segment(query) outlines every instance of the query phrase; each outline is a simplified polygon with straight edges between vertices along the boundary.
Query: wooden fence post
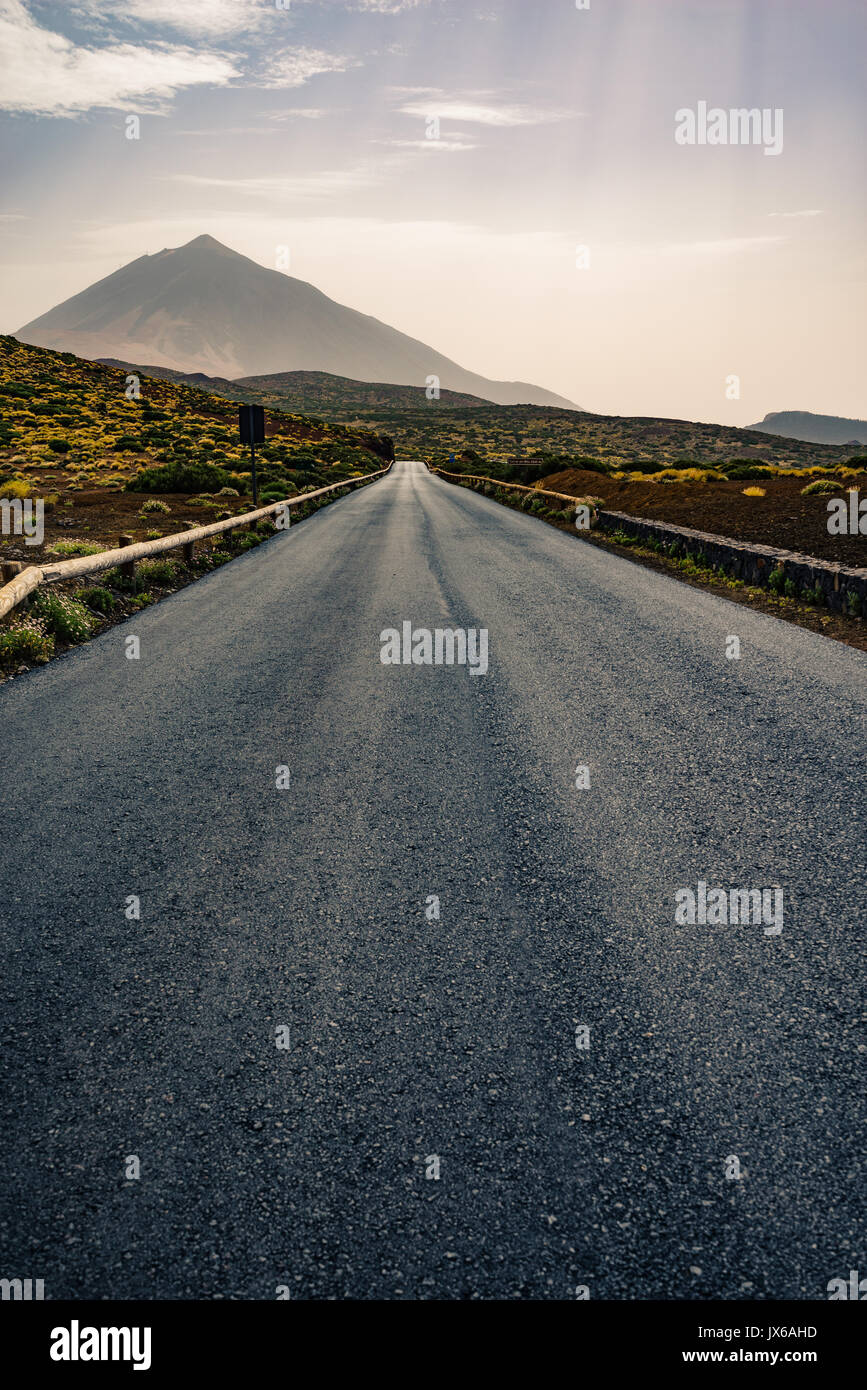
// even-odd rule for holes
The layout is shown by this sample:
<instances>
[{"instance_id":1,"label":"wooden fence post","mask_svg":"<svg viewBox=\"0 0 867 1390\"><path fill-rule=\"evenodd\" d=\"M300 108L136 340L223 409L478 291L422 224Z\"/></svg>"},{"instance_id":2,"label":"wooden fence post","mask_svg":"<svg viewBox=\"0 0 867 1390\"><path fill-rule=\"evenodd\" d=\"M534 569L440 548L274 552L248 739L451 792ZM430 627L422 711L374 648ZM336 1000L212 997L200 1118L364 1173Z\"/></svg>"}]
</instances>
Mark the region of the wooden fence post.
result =
<instances>
[{"instance_id":1,"label":"wooden fence post","mask_svg":"<svg viewBox=\"0 0 867 1390\"><path fill-rule=\"evenodd\" d=\"M121 575L130 579L134 578L135 572L135 561L123 563L119 566ZM124 548L134 543L134 539L131 535L125 534L121 534L118 543L119 548Z\"/></svg>"}]
</instances>

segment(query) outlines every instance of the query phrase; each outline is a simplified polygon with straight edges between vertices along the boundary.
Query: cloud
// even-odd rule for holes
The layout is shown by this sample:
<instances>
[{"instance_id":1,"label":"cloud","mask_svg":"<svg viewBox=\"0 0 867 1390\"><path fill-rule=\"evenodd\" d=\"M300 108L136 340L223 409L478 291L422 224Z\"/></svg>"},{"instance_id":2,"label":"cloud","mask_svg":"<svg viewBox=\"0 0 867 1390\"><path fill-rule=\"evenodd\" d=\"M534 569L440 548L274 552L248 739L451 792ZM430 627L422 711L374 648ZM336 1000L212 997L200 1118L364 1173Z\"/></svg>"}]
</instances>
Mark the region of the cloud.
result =
<instances>
[{"instance_id":1,"label":"cloud","mask_svg":"<svg viewBox=\"0 0 867 1390\"><path fill-rule=\"evenodd\" d=\"M270 129L265 125L259 126L238 126L190 128L179 128L174 131L174 135L181 136L217 138L244 136L251 136L274 135L279 133L275 127Z\"/></svg>"},{"instance_id":2,"label":"cloud","mask_svg":"<svg viewBox=\"0 0 867 1390\"><path fill-rule=\"evenodd\" d=\"M415 8L424 3L428 3L428 0L355 0L355 4L350 4L350 8L371 12L387 14L393 14L403 12Z\"/></svg>"},{"instance_id":3,"label":"cloud","mask_svg":"<svg viewBox=\"0 0 867 1390\"><path fill-rule=\"evenodd\" d=\"M279 112L272 112L267 114L267 119L277 124L297 118L314 120L337 114L339 108L288 108Z\"/></svg>"},{"instance_id":4,"label":"cloud","mask_svg":"<svg viewBox=\"0 0 867 1390\"><path fill-rule=\"evenodd\" d=\"M447 152L465 151L480 148L477 142L467 140L463 138L451 139L440 138L438 139L427 139L409 140L393 139L377 142L393 148L420 149L430 149Z\"/></svg>"},{"instance_id":5,"label":"cloud","mask_svg":"<svg viewBox=\"0 0 867 1390\"><path fill-rule=\"evenodd\" d=\"M308 82L312 77L329 72L342 72L359 65L359 60L328 53L322 50L302 47L286 51L272 58L264 78L259 84L268 88L299 87Z\"/></svg>"},{"instance_id":6,"label":"cloud","mask_svg":"<svg viewBox=\"0 0 867 1390\"><path fill-rule=\"evenodd\" d=\"M470 100L457 100L434 95L427 100L406 102L399 108L402 113L425 119L435 115L441 119L498 127L511 127L540 124L570 119L581 113L570 111L529 107L521 105L493 105Z\"/></svg>"},{"instance_id":7,"label":"cloud","mask_svg":"<svg viewBox=\"0 0 867 1390\"><path fill-rule=\"evenodd\" d=\"M153 111L183 88L202 84L222 86L238 74L227 57L164 44L146 46L124 43L92 48L79 46L63 36L40 27L19 0L0 0L0 69L5 74L0 92L0 109L20 113L69 116L99 107Z\"/></svg>"},{"instance_id":8,"label":"cloud","mask_svg":"<svg viewBox=\"0 0 867 1390\"><path fill-rule=\"evenodd\" d=\"M196 37L219 39L248 30L261 30L265 25L272 29L276 22L286 23L292 11L306 4L321 4L324 0L286 0L285 8L278 8L274 0L80 0L76 7L78 12L95 21L121 21L138 26L152 25L170 29ZM416 8L427 0L331 0L331 7L380 14L397 14Z\"/></svg>"},{"instance_id":9,"label":"cloud","mask_svg":"<svg viewBox=\"0 0 867 1390\"><path fill-rule=\"evenodd\" d=\"M268 8L259 0L82 0L77 9L88 17L100 21L119 20L140 26L146 24L172 29L199 37L219 38L246 29L261 26L262 22L278 15L285 20L287 13L279 11L273 3Z\"/></svg>"},{"instance_id":10,"label":"cloud","mask_svg":"<svg viewBox=\"0 0 867 1390\"><path fill-rule=\"evenodd\" d=\"M230 177L190 174L176 174L167 176L174 182L195 188L213 189L238 195L258 197L274 202L313 199L343 195L354 190L376 186L384 182L386 177L386 160L380 160L377 165L365 165L345 170L319 170L309 174L270 176L252 176Z\"/></svg>"},{"instance_id":11,"label":"cloud","mask_svg":"<svg viewBox=\"0 0 867 1390\"><path fill-rule=\"evenodd\" d=\"M807 209L802 210L783 212L770 212L767 217L796 218L808 218L823 215L824 210L820 209Z\"/></svg>"}]
</instances>

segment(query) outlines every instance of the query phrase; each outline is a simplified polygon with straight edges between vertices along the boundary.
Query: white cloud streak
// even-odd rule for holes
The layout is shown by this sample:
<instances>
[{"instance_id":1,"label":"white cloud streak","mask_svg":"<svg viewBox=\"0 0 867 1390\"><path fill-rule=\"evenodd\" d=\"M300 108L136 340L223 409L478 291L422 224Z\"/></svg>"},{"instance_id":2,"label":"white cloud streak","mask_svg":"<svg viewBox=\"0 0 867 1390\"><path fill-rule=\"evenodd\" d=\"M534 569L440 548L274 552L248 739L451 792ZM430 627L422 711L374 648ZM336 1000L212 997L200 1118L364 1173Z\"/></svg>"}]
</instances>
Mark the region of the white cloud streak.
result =
<instances>
[{"instance_id":1,"label":"white cloud streak","mask_svg":"<svg viewBox=\"0 0 867 1390\"><path fill-rule=\"evenodd\" d=\"M303 86L315 76L333 72L344 72L353 67L359 66L359 60L329 53L318 49L299 47L279 54L272 58L264 78L258 84L270 88L291 88Z\"/></svg>"},{"instance_id":2,"label":"white cloud streak","mask_svg":"<svg viewBox=\"0 0 867 1390\"><path fill-rule=\"evenodd\" d=\"M770 212L767 217L777 217L789 219L794 218L810 218L823 215L824 209L806 209L801 210L782 212Z\"/></svg>"},{"instance_id":3,"label":"white cloud streak","mask_svg":"<svg viewBox=\"0 0 867 1390\"><path fill-rule=\"evenodd\" d=\"M321 170L308 174L276 176L224 177L216 175L176 174L169 176L171 181L195 188L216 190L237 195L257 197L276 203L282 203L331 197L382 184L386 178L385 162L381 161L378 167L368 165L346 170Z\"/></svg>"},{"instance_id":4,"label":"white cloud streak","mask_svg":"<svg viewBox=\"0 0 867 1390\"><path fill-rule=\"evenodd\" d=\"M441 119L502 128L535 125L570 119L581 113L552 109L536 108L519 105L494 105L468 100L445 99L433 95L429 100L412 101L404 104L399 108L402 113L424 119L435 116Z\"/></svg>"}]
</instances>

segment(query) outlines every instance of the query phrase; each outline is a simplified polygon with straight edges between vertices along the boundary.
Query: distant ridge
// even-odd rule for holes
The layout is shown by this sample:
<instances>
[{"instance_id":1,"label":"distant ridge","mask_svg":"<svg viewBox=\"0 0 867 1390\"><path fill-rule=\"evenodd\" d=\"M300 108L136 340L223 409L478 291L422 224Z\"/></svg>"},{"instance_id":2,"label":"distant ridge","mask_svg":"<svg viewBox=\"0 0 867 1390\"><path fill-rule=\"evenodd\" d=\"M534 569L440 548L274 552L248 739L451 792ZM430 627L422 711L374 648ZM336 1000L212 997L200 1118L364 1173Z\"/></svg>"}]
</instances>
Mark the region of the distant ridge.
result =
<instances>
[{"instance_id":1,"label":"distant ridge","mask_svg":"<svg viewBox=\"0 0 867 1390\"><path fill-rule=\"evenodd\" d=\"M190 385L231 399L250 400L286 409L297 399L297 410L303 413L313 413L318 409L358 410L435 408L483 408L493 403L480 397L442 389L438 400L428 400L423 387L359 381L324 372L298 371L243 377L233 380L197 372L189 373L161 366L125 362L115 358L99 358L101 364Z\"/></svg>"},{"instance_id":2,"label":"distant ridge","mask_svg":"<svg viewBox=\"0 0 867 1390\"><path fill-rule=\"evenodd\" d=\"M783 411L768 413L762 421L746 428L776 435L819 444L867 445L867 420L818 414L804 411Z\"/></svg>"},{"instance_id":3,"label":"distant ridge","mask_svg":"<svg viewBox=\"0 0 867 1390\"><path fill-rule=\"evenodd\" d=\"M575 404L541 387L522 382L493 381L467 370L426 345L368 315L339 304L307 282L263 267L205 234L183 246L140 257L20 328L15 335L20 341L93 359L147 362L187 373L199 372L227 379L297 371L321 371L363 382L386 383L423 388L428 377L437 377L440 388L472 395L497 404L537 404L576 409Z\"/></svg>"}]
</instances>

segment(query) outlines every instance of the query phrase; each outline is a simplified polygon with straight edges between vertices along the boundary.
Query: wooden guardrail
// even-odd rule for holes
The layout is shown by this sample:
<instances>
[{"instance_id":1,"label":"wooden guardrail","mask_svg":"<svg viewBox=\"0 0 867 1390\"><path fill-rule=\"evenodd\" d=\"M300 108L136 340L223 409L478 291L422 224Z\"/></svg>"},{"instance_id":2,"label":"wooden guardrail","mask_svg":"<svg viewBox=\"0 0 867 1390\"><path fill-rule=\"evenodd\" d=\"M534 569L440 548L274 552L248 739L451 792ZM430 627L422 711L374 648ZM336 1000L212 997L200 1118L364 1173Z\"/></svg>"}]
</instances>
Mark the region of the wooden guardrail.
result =
<instances>
[{"instance_id":1,"label":"wooden guardrail","mask_svg":"<svg viewBox=\"0 0 867 1390\"><path fill-rule=\"evenodd\" d=\"M240 527L246 527L285 508L293 509L341 488L355 488L385 475L394 466L390 462L387 467L370 474L344 480L320 489L295 495L248 513L150 541L135 543L116 549L51 564L26 567L0 589L0 620L43 583L50 583L79 578L121 565L133 565L139 560L180 548L185 548L187 558L191 559L195 543L214 535Z\"/></svg>"},{"instance_id":2,"label":"wooden guardrail","mask_svg":"<svg viewBox=\"0 0 867 1390\"><path fill-rule=\"evenodd\" d=\"M497 488L506 488L534 494L545 497L551 497L577 505L583 499L579 497L546 490L530 485L510 483L480 475L472 475L457 473L452 473L437 467L431 467L428 471L446 478L461 481L473 481L487 483Z\"/></svg>"}]
</instances>

